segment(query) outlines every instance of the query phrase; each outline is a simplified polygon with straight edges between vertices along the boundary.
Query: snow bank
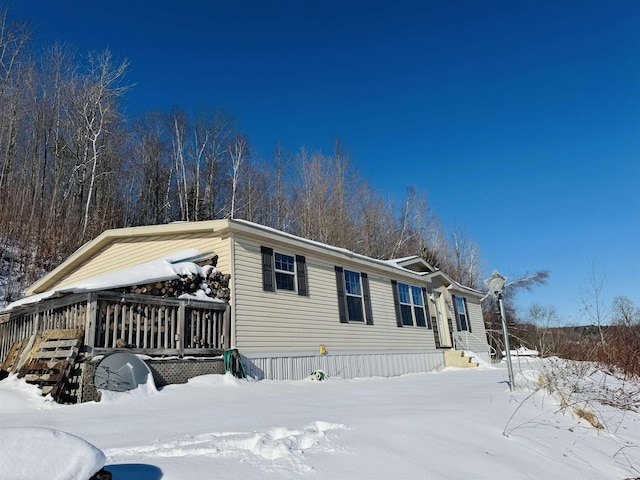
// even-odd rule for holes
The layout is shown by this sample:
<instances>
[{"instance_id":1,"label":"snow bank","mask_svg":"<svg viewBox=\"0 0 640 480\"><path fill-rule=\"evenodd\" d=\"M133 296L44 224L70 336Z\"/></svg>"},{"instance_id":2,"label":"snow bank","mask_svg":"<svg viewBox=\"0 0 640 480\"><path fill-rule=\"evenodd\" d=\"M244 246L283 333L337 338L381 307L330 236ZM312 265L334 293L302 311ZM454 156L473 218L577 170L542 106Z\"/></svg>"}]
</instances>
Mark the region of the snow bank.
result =
<instances>
[{"instance_id":1,"label":"snow bank","mask_svg":"<svg viewBox=\"0 0 640 480\"><path fill-rule=\"evenodd\" d=\"M0 429L0 437L2 441L2 447L0 451L0 479L5 480L87 480L104 466L106 458L103 452L84 440L74 435L61 431L49 428L33 427L10 427Z\"/></svg>"}]
</instances>

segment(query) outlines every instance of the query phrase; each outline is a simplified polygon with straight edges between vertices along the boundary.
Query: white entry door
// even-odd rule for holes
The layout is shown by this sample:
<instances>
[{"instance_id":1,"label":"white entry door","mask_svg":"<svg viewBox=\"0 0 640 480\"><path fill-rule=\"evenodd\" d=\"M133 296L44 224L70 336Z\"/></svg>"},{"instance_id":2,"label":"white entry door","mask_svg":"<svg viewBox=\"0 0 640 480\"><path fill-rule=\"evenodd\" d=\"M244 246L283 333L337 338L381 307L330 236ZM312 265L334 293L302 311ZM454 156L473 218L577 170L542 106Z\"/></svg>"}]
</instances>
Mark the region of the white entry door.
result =
<instances>
[{"instance_id":1,"label":"white entry door","mask_svg":"<svg viewBox=\"0 0 640 480\"><path fill-rule=\"evenodd\" d=\"M452 347L451 336L446 311L446 306L444 296L439 293L434 293L434 297L433 301L435 306L437 326L438 328L438 333L441 347Z\"/></svg>"}]
</instances>

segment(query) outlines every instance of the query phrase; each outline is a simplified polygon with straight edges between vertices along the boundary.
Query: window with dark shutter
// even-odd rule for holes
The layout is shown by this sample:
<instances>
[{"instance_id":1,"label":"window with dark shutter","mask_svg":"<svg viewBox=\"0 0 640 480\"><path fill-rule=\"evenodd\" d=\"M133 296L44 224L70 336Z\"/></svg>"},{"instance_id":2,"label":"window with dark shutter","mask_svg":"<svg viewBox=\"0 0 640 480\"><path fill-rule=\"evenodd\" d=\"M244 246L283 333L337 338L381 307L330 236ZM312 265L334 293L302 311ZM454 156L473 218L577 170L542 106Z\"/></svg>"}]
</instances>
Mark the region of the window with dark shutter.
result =
<instances>
[{"instance_id":1,"label":"window with dark shutter","mask_svg":"<svg viewBox=\"0 0 640 480\"><path fill-rule=\"evenodd\" d=\"M308 281L306 263L306 258L301 255L295 255L274 251L272 248L261 246L262 269L263 283L263 290L271 292L282 291L296 292L302 296L308 296Z\"/></svg>"},{"instance_id":2,"label":"window with dark shutter","mask_svg":"<svg viewBox=\"0 0 640 480\"><path fill-rule=\"evenodd\" d=\"M433 326L433 319L430 315L427 298L428 298L427 293L427 289L423 287L422 286L422 290L423 298L425 303L424 308L425 306L425 312L427 323L427 328L432 330Z\"/></svg>"},{"instance_id":3,"label":"window with dark shutter","mask_svg":"<svg viewBox=\"0 0 640 480\"><path fill-rule=\"evenodd\" d=\"M463 301L465 310L466 317L468 330L470 334L472 331L471 322L469 317L466 298L463 297Z\"/></svg>"},{"instance_id":4,"label":"window with dark shutter","mask_svg":"<svg viewBox=\"0 0 640 480\"><path fill-rule=\"evenodd\" d=\"M425 307L425 296L423 293L424 289L420 287L399 282L392 280L394 299L394 305L396 313L397 324L399 327L406 326L426 327L428 313Z\"/></svg>"},{"instance_id":5,"label":"window with dark shutter","mask_svg":"<svg viewBox=\"0 0 640 480\"><path fill-rule=\"evenodd\" d=\"M336 266L335 269L337 291L338 301L339 315L339 319L341 323L348 323L346 311L346 301L344 285L344 275L343 268Z\"/></svg>"},{"instance_id":6,"label":"window with dark shutter","mask_svg":"<svg viewBox=\"0 0 640 480\"><path fill-rule=\"evenodd\" d=\"M365 319L363 305L363 294L362 290L361 277L359 272L352 271L344 269L345 285L345 292L347 304L347 313L349 322L364 322Z\"/></svg>"},{"instance_id":7,"label":"window with dark shutter","mask_svg":"<svg viewBox=\"0 0 640 480\"><path fill-rule=\"evenodd\" d=\"M308 285L307 278L306 261L305 257L297 254L295 258L296 260L298 295L304 296L308 296Z\"/></svg>"},{"instance_id":8,"label":"window with dark shutter","mask_svg":"<svg viewBox=\"0 0 640 480\"><path fill-rule=\"evenodd\" d=\"M263 285L263 291L275 291L275 285L273 261L273 249L267 247L261 246L262 265Z\"/></svg>"},{"instance_id":9,"label":"window with dark shutter","mask_svg":"<svg viewBox=\"0 0 640 480\"><path fill-rule=\"evenodd\" d=\"M373 318L368 277L366 273L357 272L335 266L336 282L340 320L341 323L356 322L361 322L369 325L373 325Z\"/></svg>"},{"instance_id":10,"label":"window with dark shutter","mask_svg":"<svg viewBox=\"0 0 640 480\"><path fill-rule=\"evenodd\" d=\"M400 307L398 289L398 282L395 280L391 280L392 286L394 306L396 315L397 325L398 327L402 327L403 325Z\"/></svg>"},{"instance_id":11,"label":"window with dark shutter","mask_svg":"<svg viewBox=\"0 0 640 480\"><path fill-rule=\"evenodd\" d=\"M371 301L370 293L368 275L362 271L361 276L363 293L364 307L365 305L366 323L368 325L373 325L373 317Z\"/></svg>"}]
</instances>

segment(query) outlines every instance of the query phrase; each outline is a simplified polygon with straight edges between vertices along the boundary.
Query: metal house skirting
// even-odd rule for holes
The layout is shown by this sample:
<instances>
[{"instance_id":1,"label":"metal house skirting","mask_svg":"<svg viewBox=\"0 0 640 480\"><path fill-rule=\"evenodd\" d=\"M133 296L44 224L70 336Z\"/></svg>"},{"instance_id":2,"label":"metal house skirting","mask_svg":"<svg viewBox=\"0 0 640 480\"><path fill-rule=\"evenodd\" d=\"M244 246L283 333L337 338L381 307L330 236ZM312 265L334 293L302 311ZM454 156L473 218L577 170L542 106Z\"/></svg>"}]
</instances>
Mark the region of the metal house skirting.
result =
<instances>
[{"instance_id":1,"label":"metal house skirting","mask_svg":"<svg viewBox=\"0 0 640 480\"><path fill-rule=\"evenodd\" d=\"M261 356L253 354L243 357L243 362L248 376L258 379L283 380L299 380L307 377L316 370L322 370L330 377L348 379L360 377L370 377L379 376L383 377L396 376L411 373L429 372L444 367L444 355L442 351L415 353L364 353L323 355L275 356Z\"/></svg>"}]
</instances>

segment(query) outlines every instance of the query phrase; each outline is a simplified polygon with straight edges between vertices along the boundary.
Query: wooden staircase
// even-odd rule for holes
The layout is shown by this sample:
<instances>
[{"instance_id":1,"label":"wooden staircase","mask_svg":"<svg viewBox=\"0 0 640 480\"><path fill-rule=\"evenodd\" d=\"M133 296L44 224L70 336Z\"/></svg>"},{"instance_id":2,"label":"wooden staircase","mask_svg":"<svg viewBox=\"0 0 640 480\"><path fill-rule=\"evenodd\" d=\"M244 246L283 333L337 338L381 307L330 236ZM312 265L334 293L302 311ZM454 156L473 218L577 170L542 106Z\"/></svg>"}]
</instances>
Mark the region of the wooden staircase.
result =
<instances>
[{"instance_id":1,"label":"wooden staircase","mask_svg":"<svg viewBox=\"0 0 640 480\"><path fill-rule=\"evenodd\" d=\"M479 362L474 362L471 357L465 356L465 352L458 350L449 350L444 352L445 360L445 367L449 367L470 368L474 368L479 366Z\"/></svg>"}]
</instances>

